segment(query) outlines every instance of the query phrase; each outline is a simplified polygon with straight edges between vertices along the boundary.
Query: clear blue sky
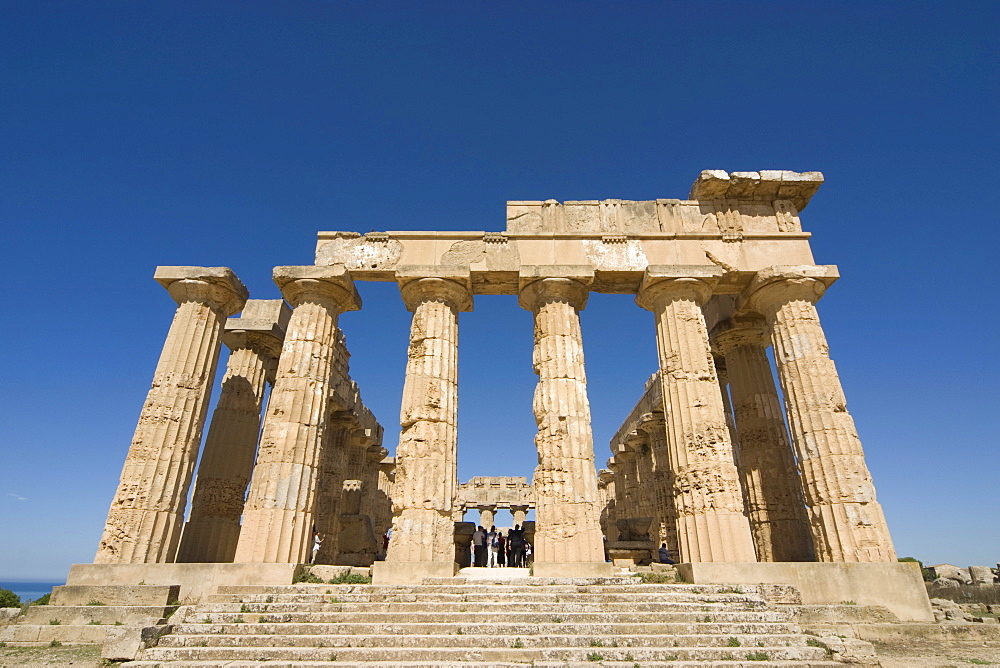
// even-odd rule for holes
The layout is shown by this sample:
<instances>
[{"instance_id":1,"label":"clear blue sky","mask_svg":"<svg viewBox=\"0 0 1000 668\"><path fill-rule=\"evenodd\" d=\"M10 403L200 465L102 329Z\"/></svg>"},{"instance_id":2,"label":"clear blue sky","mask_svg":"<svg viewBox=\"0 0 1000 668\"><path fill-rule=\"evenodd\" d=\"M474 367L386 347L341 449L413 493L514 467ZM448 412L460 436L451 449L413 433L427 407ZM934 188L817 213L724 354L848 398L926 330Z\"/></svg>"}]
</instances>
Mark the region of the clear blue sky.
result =
<instances>
[{"instance_id":1,"label":"clear blue sky","mask_svg":"<svg viewBox=\"0 0 1000 668\"><path fill-rule=\"evenodd\" d=\"M272 266L311 263L316 230L503 230L506 199L682 198L701 169L823 171L828 179L802 217L818 263L840 265L843 277L820 303L820 311L899 553L935 563L994 564L999 560L998 507L996 244L998 164L997 3L609 2L484 3L244 2L5 2L0 5L0 212L7 291L0 351L0 578L64 578L70 563L91 561L174 305L151 277L156 265L230 265L258 298L277 298ZM460 475L530 475L534 465L530 316L509 297L478 297L475 312L461 315ZM593 295L583 321L598 462L656 364L652 317L625 296ZM386 447L395 446L409 319L394 285L361 284L365 309L342 317L362 395L386 427Z\"/></svg>"}]
</instances>

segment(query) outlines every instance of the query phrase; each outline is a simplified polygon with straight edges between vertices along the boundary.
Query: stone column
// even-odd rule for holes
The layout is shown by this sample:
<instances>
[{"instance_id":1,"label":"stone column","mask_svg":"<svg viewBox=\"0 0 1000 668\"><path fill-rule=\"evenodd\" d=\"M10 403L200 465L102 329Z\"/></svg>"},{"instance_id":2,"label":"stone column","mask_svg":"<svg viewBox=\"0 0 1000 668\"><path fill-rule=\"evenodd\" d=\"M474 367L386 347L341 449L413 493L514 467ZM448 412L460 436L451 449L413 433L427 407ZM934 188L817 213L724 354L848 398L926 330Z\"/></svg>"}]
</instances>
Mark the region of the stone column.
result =
<instances>
[{"instance_id":1,"label":"stone column","mask_svg":"<svg viewBox=\"0 0 1000 668\"><path fill-rule=\"evenodd\" d=\"M351 432L341 453L342 465L340 476L340 493L336 507L336 526L334 532L324 542L324 548L329 541L328 551L320 550L327 554L332 554L331 564L359 566L371 564L359 563L357 553L370 551L362 546L368 538L369 528L371 524L370 517L365 510L365 498L372 493L366 488L367 478L365 471L367 465L369 448L374 445L375 430L369 427L360 427ZM344 499L351 499L351 507L345 506ZM349 535L344 535L345 529L349 531ZM354 504L355 496L357 501L356 508Z\"/></svg>"},{"instance_id":2,"label":"stone column","mask_svg":"<svg viewBox=\"0 0 1000 668\"><path fill-rule=\"evenodd\" d=\"M770 333L779 378L784 395L792 441L799 464L804 495L808 510L817 560L835 562L895 562L896 555L851 415L847 412L845 396L814 304L837 276L836 267L804 266L800 267L773 267L759 272L745 293L744 306L765 316Z\"/></svg>"},{"instance_id":3,"label":"stone column","mask_svg":"<svg viewBox=\"0 0 1000 668\"><path fill-rule=\"evenodd\" d=\"M607 575L612 567L604 561L589 402L587 395L582 336L578 311L584 308L589 292L586 282L570 278L538 278L522 276L519 304L535 315L533 366L540 378L534 394L533 406L538 432L535 439L539 461L533 480L536 504L536 520L534 570L536 576L566 576Z\"/></svg>"},{"instance_id":4,"label":"stone column","mask_svg":"<svg viewBox=\"0 0 1000 668\"><path fill-rule=\"evenodd\" d=\"M634 454L635 477L634 496L636 507L636 513L638 517L654 517L655 499L655 492L653 484L651 448L647 434L642 430L637 429L629 434L627 445ZM650 539L656 540L657 535L653 534Z\"/></svg>"},{"instance_id":5,"label":"stone column","mask_svg":"<svg viewBox=\"0 0 1000 668\"><path fill-rule=\"evenodd\" d=\"M606 470L610 472L611 476L607 483L609 502L606 507L606 513L604 519L606 526L606 536L608 541L617 541L619 535L617 524L619 517L620 504L619 503L619 494L622 484L622 476L620 473L620 465L614 455L606 461Z\"/></svg>"},{"instance_id":6,"label":"stone column","mask_svg":"<svg viewBox=\"0 0 1000 668\"><path fill-rule=\"evenodd\" d=\"M317 489L313 522L320 539L320 546L315 556L315 564L336 564L338 544L340 504L343 493L343 481L350 477L346 472L348 443L357 425L356 417L348 411L331 410L327 418L322 440L319 471L316 485Z\"/></svg>"},{"instance_id":7,"label":"stone column","mask_svg":"<svg viewBox=\"0 0 1000 668\"><path fill-rule=\"evenodd\" d=\"M362 476L363 489L362 506L361 513L371 518L373 528L378 528L378 508L377 503L379 487L379 464L389 452L378 442L370 446L366 453L365 467ZM381 552L381 543L378 548Z\"/></svg>"},{"instance_id":8,"label":"stone column","mask_svg":"<svg viewBox=\"0 0 1000 668\"><path fill-rule=\"evenodd\" d=\"M374 564L373 577L377 584L418 583L425 577L451 577L455 572L453 505L458 494L457 449L458 312L472 310L471 288L467 276L446 278L418 276L400 269L397 273L405 305L413 314L401 413L401 432L396 454L396 476L393 491L393 530L386 561Z\"/></svg>"},{"instance_id":9,"label":"stone column","mask_svg":"<svg viewBox=\"0 0 1000 668\"><path fill-rule=\"evenodd\" d=\"M665 543L674 557L678 556L676 513L673 495L673 474L669 461L666 434L666 423L662 412L644 415L640 427L648 435L652 460L652 492L655 503L654 508L654 517L659 526L656 538L658 543Z\"/></svg>"},{"instance_id":10,"label":"stone column","mask_svg":"<svg viewBox=\"0 0 1000 668\"><path fill-rule=\"evenodd\" d=\"M276 267L272 276L293 308L264 422L257 459L244 512L243 524L235 558L238 563L308 563L311 555L318 472L332 389L333 354L339 315L344 311L360 309L361 302L349 273L341 264L332 266Z\"/></svg>"},{"instance_id":11,"label":"stone column","mask_svg":"<svg viewBox=\"0 0 1000 668\"><path fill-rule=\"evenodd\" d=\"M496 509L496 506L480 506L479 509L480 516L479 525L484 527L487 531L494 525Z\"/></svg>"},{"instance_id":12,"label":"stone column","mask_svg":"<svg viewBox=\"0 0 1000 668\"><path fill-rule=\"evenodd\" d=\"M754 547L747 519L743 512L743 499L705 322L701 307L711 295L719 274L713 267L648 267L636 301L655 314L669 455L673 471L680 562L755 562Z\"/></svg>"},{"instance_id":13,"label":"stone column","mask_svg":"<svg viewBox=\"0 0 1000 668\"><path fill-rule=\"evenodd\" d=\"M623 445L619 444L614 452L614 460L617 465L615 470L616 480L616 492L618 515L618 519L624 519L637 517L637 507L635 490L636 476L636 468L635 453L629 450Z\"/></svg>"},{"instance_id":14,"label":"stone column","mask_svg":"<svg viewBox=\"0 0 1000 668\"><path fill-rule=\"evenodd\" d=\"M759 562L813 561L814 555L798 473L784 423L782 408L766 353L767 341L763 322L758 319L737 318L720 323L712 332L715 344L725 357L739 440L739 467L746 495L747 509Z\"/></svg>"},{"instance_id":15,"label":"stone column","mask_svg":"<svg viewBox=\"0 0 1000 668\"><path fill-rule=\"evenodd\" d=\"M248 300L241 317L228 319L222 340L231 350L220 396L211 421L196 479L190 515L183 531L178 561L187 563L232 562L238 540L246 490L252 474L260 426L262 404L267 382L273 381L290 310L283 300Z\"/></svg>"},{"instance_id":16,"label":"stone column","mask_svg":"<svg viewBox=\"0 0 1000 668\"><path fill-rule=\"evenodd\" d=\"M522 525L522 528L526 518L529 506L523 505L511 505L510 509L513 519L513 525Z\"/></svg>"},{"instance_id":17,"label":"stone column","mask_svg":"<svg viewBox=\"0 0 1000 668\"><path fill-rule=\"evenodd\" d=\"M224 319L242 309L248 295L247 290L230 269L221 267L157 267L154 278L166 288L178 305L155 371L152 385L143 406L95 559L95 563L153 563L174 562L178 548L187 495L197 457L220 348Z\"/></svg>"}]
</instances>

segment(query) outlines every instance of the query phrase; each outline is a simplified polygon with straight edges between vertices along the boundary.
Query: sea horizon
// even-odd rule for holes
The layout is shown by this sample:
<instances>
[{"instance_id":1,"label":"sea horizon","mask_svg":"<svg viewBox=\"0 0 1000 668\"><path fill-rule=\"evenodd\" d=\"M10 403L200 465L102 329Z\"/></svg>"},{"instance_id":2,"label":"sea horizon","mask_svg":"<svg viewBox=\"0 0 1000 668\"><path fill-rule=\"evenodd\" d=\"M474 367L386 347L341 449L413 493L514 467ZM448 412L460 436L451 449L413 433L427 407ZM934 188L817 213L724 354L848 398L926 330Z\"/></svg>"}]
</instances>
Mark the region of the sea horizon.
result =
<instances>
[{"instance_id":1,"label":"sea horizon","mask_svg":"<svg viewBox=\"0 0 1000 668\"><path fill-rule=\"evenodd\" d=\"M9 590L15 593L20 599L22 604L36 600L46 594L50 593L53 587L60 586L65 584L65 578L60 579L26 579L22 580L16 579L0 580L0 588Z\"/></svg>"}]
</instances>

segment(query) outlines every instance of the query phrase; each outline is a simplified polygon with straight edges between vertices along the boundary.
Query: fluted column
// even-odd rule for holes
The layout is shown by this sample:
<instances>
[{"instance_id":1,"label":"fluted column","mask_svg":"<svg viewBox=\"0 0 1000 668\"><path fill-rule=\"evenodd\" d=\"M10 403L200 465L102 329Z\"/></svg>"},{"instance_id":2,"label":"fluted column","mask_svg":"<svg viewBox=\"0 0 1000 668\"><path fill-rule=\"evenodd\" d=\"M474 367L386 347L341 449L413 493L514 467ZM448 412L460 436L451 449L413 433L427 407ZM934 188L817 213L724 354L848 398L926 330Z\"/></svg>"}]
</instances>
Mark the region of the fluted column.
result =
<instances>
[{"instance_id":1,"label":"fluted column","mask_svg":"<svg viewBox=\"0 0 1000 668\"><path fill-rule=\"evenodd\" d=\"M541 278L521 285L519 303L534 314L534 336L533 367L539 378L534 395L533 406L538 432L535 438L539 461L533 480L536 502L535 575L544 575L600 573L610 569L604 561L589 402L587 395L582 336L578 311L584 308L590 290L584 282L568 278Z\"/></svg>"},{"instance_id":2,"label":"fluted column","mask_svg":"<svg viewBox=\"0 0 1000 668\"><path fill-rule=\"evenodd\" d=\"M713 355L713 356L727 427L733 447L734 458L739 468L740 445L736 428L734 411L730 396L729 386L730 384L725 357Z\"/></svg>"},{"instance_id":3,"label":"fluted column","mask_svg":"<svg viewBox=\"0 0 1000 668\"><path fill-rule=\"evenodd\" d=\"M272 276L293 308L264 422L257 459L244 512L243 524L235 558L237 562L260 563L307 563L311 555L318 471L330 400L338 317L343 311L360 309L361 303L349 274L342 265L328 266L276 267Z\"/></svg>"},{"instance_id":4,"label":"fluted column","mask_svg":"<svg viewBox=\"0 0 1000 668\"><path fill-rule=\"evenodd\" d=\"M798 472L785 427L782 409L766 352L768 343L762 320L741 318L720 323L713 331L715 344L725 357L739 443L739 467L746 495L747 509L759 561L813 561L814 555Z\"/></svg>"},{"instance_id":5,"label":"fluted column","mask_svg":"<svg viewBox=\"0 0 1000 668\"><path fill-rule=\"evenodd\" d=\"M636 494L637 489L636 462L636 454L620 444L614 455L614 459L617 465L615 472L616 476L617 519L633 519L639 517L639 512Z\"/></svg>"},{"instance_id":6,"label":"fluted column","mask_svg":"<svg viewBox=\"0 0 1000 668\"><path fill-rule=\"evenodd\" d=\"M647 517L654 518L655 498L653 483L651 448L647 434L641 428L631 433L627 445L634 454L635 469L634 499L636 506L636 513L638 517Z\"/></svg>"},{"instance_id":7,"label":"fluted column","mask_svg":"<svg viewBox=\"0 0 1000 668\"><path fill-rule=\"evenodd\" d=\"M401 294L408 310L413 313L400 419L401 432L396 454L395 482L393 488L393 531L386 560L376 564L375 582L391 583L433 575L453 576L455 563L453 506L457 493L458 312L472 310L471 290L466 280L411 276L399 271Z\"/></svg>"},{"instance_id":8,"label":"fluted column","mask_svg":"<svg viewBox=\"0 0 1000 668\"><path fill-rule=\"evenodd\" d=\"M609 471L610 476L606 483L608 500L603 515L605 534L608 541L617 541L619 534L617 526L617 522L620 517L620 508L619 497L622 484L621 466L614 455L607 460L605 470Z\"/></svg>"},{"instance_id":9,"label":"fluted column","mask_svg":"<svg viewBox=\"0 0 1000 668\"><path fill-rule=\"evenodd\" d=\"M640 306L655 313L669 456L673 471L680 562L732 561L737 562L756 561L748 520L743 513L743 499L705 322L701 307L710 296L718 274L701 267L676 269L650 267L645 276L636 301Z\"/></svg>"},{"instance_id":10,"label":"fluted column","mask_svg":"<svg viewBox=\"0 0 1000 668\"><path fill-rule=\"evenodd\" d=\"M378 490L376 503L378 510L375 530L378 537L383 537L391 525L392 517L391 501L392 497L392 489L395 473L395 457L384 457L378 465Z\"/></svg>"},{"instance_id":11,"label":"fluted column","mask_svg":"<svg viewBox=\"0 0 1000 668\"><path fill-rule=\"evenodd\" d=\"M315 557L315 564L335 564L338 547L340 503L343 492L343 481L350 477L346 472L346 454L350 437L356 426L356 419L351 413L344 411L330 411L324 432L321 449L314 517L314 523L321 542Z\"/></svg>"},{"instance_id":12,"label":"fluted column","mask_svg":"<svg viewBox=\"0 0 1000 668\"><path fill-rule=\"evenodd\" d=\"M514 505L510 506L514 525L519 525L523 526L526 519L529 506L523 505Z\"/></svg>"},{"instance_id":13,"label":"fluted column","mask_svg":"<svg viewBox=\"0 0 1000 668\"><path fill-rule=\"evenodd\" d=\"M378 507L377 503L379 488L379 464L387 454L387 450L377 442L369 447L366 453L366 461L362 476L363 487L362 508L361 513L368 516L376 530L379 525ZM381 550L381 543L378 548Z\"/></svg>"},{"instance_id":14,"label":"fluted column","mask_svg":"<svg viewBox=\"0 0 1000 668\"><path fill-rule=\"evenodd\" d=\"M652 492L655 504L654 511L658 529L656 540L666 544L672 555L678 555L676 519L676 511L673 495L673 475L669 460L666 432L666 423L662 412L657 412L644 416L640 428L648 435L652 460Z\"/></svg>"},{"instance_id":15,"label":"fluted column","mask_svg":"<svg viewBox=\"0 0 1000 668\"><path fill-rule=\"evenodd\" d=\"M187 494L196 461L219 353L221 337L225 318L239 311L247 300L247 290L228 267L158 267L154 276L169 292L178 305L155 371L152 384L143 406L95 559L95 563L161 563L175 560L181 532Z\"/></svg>"},{"instance_id":16,"label":"fluted column","mask_svg":"<svg viewBox=\"0 0 1000 668\"><path fill-rule=\"evenodd\" d=\"M807 505L817 560L836 562L892 562L897 559L852 417L847 411L846 399L814 304L836 277L836 267L806 266L802 267L774 267L760 271L744 295L747 308L762 314L766 318L785 401L792 441L799 464L805 501Z\"/></svg>"},{"instance_id":17,"label":"fluted column","mask_svg":"<svg viewBox=\"0 0 1000 668\"><path fill-rule=\"evenodd\" d=\"M283 300L248 300L240 317L226 321L223 341L231 350L220 396L211 420L196 478L190 514L183 532L177 561L190 563L232 562L238 540L246 490L250 480L259 436L262 403L267 383L273 380L290 310Z\"/></svg>"},{"instance_id":18,"label":"fluted column","mask_svg":"<svg viewBox=\"0 0 1000 668\"><path fill-rule=\"evenodd\" d=\"M324 540L322 551L324 555L333 554L332 561L320 563L330 563L340 565L369 565L355 562L360 546L368 541L367 530L359 531L362 527L361 515L365 515L364 500L369 491L366 487L365 469L367 464L368 450L373 444L373 429L362 427L353 430L349 435L341 454L342 460L342 468L339 485L340 491L336 507L336 530ZM351 499L353 504L349 507L344 505L344 499ZM325 549L328 541L329 549ZM344 535L345 529L349 535ZM371 524L370 517L367 524Z\"/></svg>"},{"instance_id":19,"label":"fluted column","mask_svg":"<svg viewBox=\"0 0 1000 668\"><path fill-rule=\"evenodd\" d=\"M478 524L488 530L494 525L496 509L496 506L479 506L479 512L480 518Z\"/></svg>"}]
</instances>

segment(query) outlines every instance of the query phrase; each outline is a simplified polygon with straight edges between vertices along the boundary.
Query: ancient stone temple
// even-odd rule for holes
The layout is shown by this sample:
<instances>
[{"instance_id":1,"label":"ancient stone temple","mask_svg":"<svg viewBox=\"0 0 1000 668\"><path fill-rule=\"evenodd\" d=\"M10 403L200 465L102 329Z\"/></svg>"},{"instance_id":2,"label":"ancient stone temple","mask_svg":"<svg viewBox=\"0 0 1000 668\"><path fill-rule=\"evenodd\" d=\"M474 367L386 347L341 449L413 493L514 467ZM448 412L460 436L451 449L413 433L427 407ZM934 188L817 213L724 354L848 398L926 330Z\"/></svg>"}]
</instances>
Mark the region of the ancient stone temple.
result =
<instances>
[{"instance_id":1,"label":"ancient stone temple","mask_svg":"<svg viewBox=\"0 0 1000 668\"><path fill-rule=\"evenodd\" d=\"M70 582L198 582L198 586L289 581L301 563L371 566L375 583L417 583L427 577L452 577L462 560L465 529L455 528L466 510L479 510L484 520L505 507L521 520L534 508L534 576L601 576L652 558L657 545L665 542L690 581L803 582L825 563L856 564L844 578L893 581L894 549L815 306L838 276L836 266L816 264L799 216L823 181L821 173L707 171L698 176L687 199L509 202L503 232L319 232L314 266L279 266L272 271L284 300L253 300L229 268L160 266L155 276L178 304L111 506L94 565L75 565ZM459 315L474 308L475 295L508 295L533 316L537 466L533 478L477 479L460 486L457 476ZM629 295L652 316L660 367L611 443L612 458L597 473L579 313L594 292ZM412 320L395 458L382 447L383 428L364 404L350 373L340 318L361 308L356 281L395 281ZM207 410L223 347L229 348L217 407L209 420ZM384 554L382 538L391 525L391 540Z\"/></svg>"}]
</instances>

